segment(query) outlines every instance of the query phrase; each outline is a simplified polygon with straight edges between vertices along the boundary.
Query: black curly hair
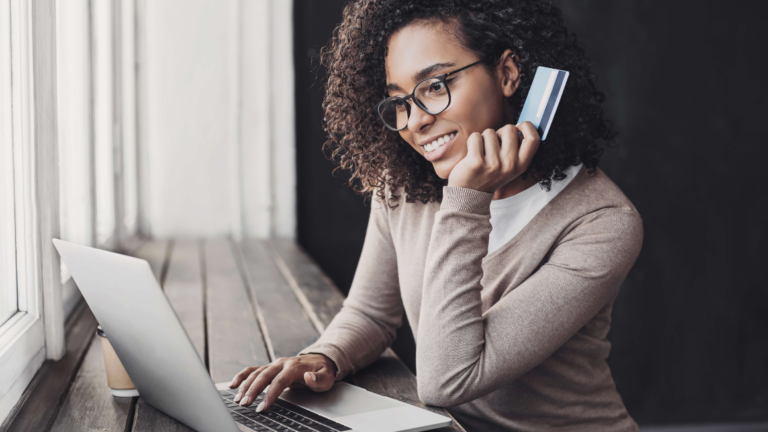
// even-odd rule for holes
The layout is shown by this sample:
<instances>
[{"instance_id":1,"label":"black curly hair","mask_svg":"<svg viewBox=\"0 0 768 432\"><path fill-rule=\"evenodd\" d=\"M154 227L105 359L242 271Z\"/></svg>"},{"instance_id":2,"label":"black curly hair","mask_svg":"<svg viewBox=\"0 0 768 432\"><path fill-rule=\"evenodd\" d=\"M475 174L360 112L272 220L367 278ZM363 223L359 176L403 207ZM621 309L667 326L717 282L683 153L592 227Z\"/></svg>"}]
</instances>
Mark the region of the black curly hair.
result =
<instances>
[{"instance_id":1,"label":"black curly hair","mask_svg":"<svg viewBox=\"0 0 768 432\"><path fill-rule=\"evenodd\" d=\"M523 178L532 174L542 187L549 190L553 181L565 179L564 169L583 162L590 174L594 174L603 151L599 144L602 139L610 147L617 134L599 106L606 98L596 87L597 76L591 72L589 62L576 36L567 29L561 12L550 0L353 0L344 7L342 23L337 26L328 45L321 49L320 62L329 71L323 107L325 113L324 127L329 136L322 149L333 151L328 157L339 165L333 170L344 169L351 171L350 185L354 191L369 198L375 190L378 199L384 203L384 185L391 191L388 202L391 208L397 206L399 188L403 187L407 202L442 201L442 188L448 181L438 177L432 165L398 135L382 124L373 109L374 105L385 96L386 77L384 64L390 35L413 22L443 23L464 47L476 54L490 72L498 64L502 53L509 48L516 54L515 62L521 73L521 86L507 101L519 112L522 108L538 66L543 66L570 71L570 75L558 109L558 120L552 124L546 141L541 144Z\"/></svg>"}]
</instances>

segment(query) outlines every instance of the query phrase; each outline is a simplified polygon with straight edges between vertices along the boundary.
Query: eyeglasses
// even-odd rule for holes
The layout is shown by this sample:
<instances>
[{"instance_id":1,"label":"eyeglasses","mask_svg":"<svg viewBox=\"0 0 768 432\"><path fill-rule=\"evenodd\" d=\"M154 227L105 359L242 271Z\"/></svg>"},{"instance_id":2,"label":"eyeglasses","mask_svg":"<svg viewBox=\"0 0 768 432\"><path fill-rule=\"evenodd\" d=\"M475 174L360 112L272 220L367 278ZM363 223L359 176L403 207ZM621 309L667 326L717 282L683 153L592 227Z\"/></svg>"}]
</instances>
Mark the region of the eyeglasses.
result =
<instances>
[{"instance_id":1,"label":"eyeglasses","mask_svg":"<svg viewBox=\"0 0 768 432\"><path fill-rule=\"evenodd\" d=\"M451 101L451 95L446 83L447 77L481 63L481 60L448 73L424 79L418 83L411 94L403 97L394 96L385 98L375 106L375 110L386 127L394 131L399 131L407 127L411 109L411 105L408 99L412 99L420 109L432 115L437 115L447 109Z\"/></svg>"}]
</instances>

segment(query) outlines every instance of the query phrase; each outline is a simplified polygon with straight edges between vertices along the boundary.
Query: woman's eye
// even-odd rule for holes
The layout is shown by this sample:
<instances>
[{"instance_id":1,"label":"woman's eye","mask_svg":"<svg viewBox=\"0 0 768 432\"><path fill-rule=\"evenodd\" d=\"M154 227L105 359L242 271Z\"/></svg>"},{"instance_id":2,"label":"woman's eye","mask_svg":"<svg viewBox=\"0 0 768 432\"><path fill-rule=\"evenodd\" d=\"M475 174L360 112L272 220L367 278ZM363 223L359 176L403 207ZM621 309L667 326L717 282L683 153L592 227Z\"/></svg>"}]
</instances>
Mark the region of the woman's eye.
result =
<instances>
[{"instance_id":1,"label":"woman's eye","mask_svg":"<svg viewBox=\"0 0 768 432\"><path fill-rule=\"evenodd\" d=\"M443 90L444 89L444 85L443 82L437 81L439 82L432 83L430 87L430 90L434 92L438 92Z\"/></svg>"}]
</instances>

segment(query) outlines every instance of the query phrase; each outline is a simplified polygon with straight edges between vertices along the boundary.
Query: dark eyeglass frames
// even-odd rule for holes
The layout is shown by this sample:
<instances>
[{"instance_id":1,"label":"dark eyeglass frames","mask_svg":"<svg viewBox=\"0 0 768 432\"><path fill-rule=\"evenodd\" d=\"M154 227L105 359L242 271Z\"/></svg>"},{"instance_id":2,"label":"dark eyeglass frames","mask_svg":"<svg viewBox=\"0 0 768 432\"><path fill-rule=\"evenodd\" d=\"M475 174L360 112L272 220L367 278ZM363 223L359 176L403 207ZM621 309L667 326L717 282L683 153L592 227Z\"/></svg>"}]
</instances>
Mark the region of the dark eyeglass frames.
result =
<instances>
[{"instance_id":1,"label":"dark eyeglass frames","mask_svg":"<svg viewBox=\"0 0 768 432\"><path fill-rule=\"evenodd\" d=\"M446 83L447 77L481 63L481 60L456 70L440 75L427 78L418 83L411 94L403 97L394 96L385 98L375 106L375 110L386 127L394 131L399 131L407 127L411 106L407 99L412 99L419 108L432 115L437 115L447 109L451 101L451 95Z\"/></svg>"}]
</instances>

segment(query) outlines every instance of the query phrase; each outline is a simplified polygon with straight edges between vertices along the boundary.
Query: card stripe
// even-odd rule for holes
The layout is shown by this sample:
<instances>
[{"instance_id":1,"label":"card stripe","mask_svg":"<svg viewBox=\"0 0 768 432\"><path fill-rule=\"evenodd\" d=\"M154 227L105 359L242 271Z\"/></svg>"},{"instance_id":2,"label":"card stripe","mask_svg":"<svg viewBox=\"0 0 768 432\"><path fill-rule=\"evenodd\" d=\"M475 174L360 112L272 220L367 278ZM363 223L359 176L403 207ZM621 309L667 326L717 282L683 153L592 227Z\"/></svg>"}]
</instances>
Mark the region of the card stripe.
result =
<instances>
[{"instance_id":1,"label":"card stripe","mask_svg":"<svg viewBox=\"0 0 768 432\"><path fill-rule=\"evenodd\" d=\"M564 82L566 73L563 71L557 71L557 77L553 86L540 123L538 129L540 136L542 140L546 138L546 133L548 132L551 115L556 105L560 98L561 89Z\"/></svg>"},{"instance_id":2,"label":"card stripe","mask_svg":"<svg viewBox=\"0 0 768 432\"><path fill-rule=\"evenodd\" d=\"M552 70L543 94L541 99L539 102L539 108L536 115L537 118L541 118L546 107L546 103L551 97L552 92L555 81L558 74L558 70Z\"/></svg>"}]
</instances>

